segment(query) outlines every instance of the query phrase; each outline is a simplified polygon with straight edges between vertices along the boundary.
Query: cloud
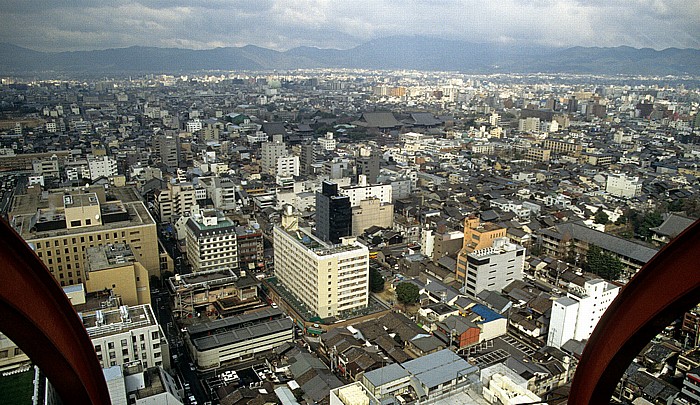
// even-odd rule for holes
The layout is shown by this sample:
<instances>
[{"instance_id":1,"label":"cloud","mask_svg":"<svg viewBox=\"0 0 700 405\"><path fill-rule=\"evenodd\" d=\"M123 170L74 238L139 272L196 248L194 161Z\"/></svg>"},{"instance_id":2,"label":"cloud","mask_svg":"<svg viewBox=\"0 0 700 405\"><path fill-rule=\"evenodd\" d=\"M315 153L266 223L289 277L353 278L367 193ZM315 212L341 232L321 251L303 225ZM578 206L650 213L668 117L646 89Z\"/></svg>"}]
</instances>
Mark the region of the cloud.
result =
<instances>
[{"instance_id":1,"label":"cloud","mask_svg":"<svg viewBox=\"0 0 700 405\"><path fill-rule=\"evenodd\" d=\"M323 47L348 48L376 38L397 35L420 35L476 42L497 42L567 46L614 46L623 45L661 49L669 47L700 47L700 2L684 0L506 0L497 2L469 0L367 0L345 1L315 0L204 0L196 2L180 0L142 0L137 2L124 0L5 0L0 18L0 41L45 51L97 49L138 45L203 49L221 46L238 46L251 44L282 50L302 45Z\"/></svg>"}]
</instances>

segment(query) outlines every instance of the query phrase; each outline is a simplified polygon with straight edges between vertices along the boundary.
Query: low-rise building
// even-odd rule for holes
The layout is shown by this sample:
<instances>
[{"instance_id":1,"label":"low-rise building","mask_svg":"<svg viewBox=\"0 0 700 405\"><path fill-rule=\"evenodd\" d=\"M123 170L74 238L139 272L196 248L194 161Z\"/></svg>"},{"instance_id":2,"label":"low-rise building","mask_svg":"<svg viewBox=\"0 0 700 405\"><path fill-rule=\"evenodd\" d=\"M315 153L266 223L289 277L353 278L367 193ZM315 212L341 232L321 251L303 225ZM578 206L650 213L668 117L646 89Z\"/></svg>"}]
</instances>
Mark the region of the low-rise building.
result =
<instances>
[{"instance_id":1,"label":"low-rise building","mask_svg":"<svg viewBox=\"0 0 700 405\"><path fill-rule=\"evenodd\" d=\"M230 269L214 269L194 273L177 275L168 279L168 286L173 296L173 313L178 317L198 316L196 314L204 314L209 315L220 314L225 315L227 311L239 313L262 304L258 296L258 282L254 277L248 276L244 272L236 273Z\"/></svg>"},{"instance_id":2,"label":"low-rise building","mask_svg":"<svg viewBox=\"0 0 700 405\"><path fill-rule=\"evenodd\" d=\"M294 323L278 309L270 308L230 317L193 325L186 328L187 334L186 344L197 367L203 370L219 367L224 363L252 359L255 354L271 350L286 342L291 342L294 338Z\"/></svg>"}]
</instances>

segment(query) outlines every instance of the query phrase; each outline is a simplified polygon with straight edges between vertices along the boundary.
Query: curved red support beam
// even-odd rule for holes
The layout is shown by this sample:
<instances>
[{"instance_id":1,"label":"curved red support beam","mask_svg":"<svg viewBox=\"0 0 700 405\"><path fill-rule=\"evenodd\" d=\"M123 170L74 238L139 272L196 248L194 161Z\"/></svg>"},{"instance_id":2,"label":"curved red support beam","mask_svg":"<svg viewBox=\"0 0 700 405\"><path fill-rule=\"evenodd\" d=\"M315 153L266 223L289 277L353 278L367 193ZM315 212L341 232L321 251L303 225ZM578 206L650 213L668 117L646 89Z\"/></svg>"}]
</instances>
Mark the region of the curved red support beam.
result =
<instances>
[{"instance_id":1,"label":"curved red support beam","mask_svg":"<svg viewBox=\"0 0 700 405\"><path fill-rule=\"evenodd\" d=\"M629 282L611 304L598 323L586 345L572 382L568 403L570 405L607 404L623 374L632 361L649 341L685 312L693 308L700 300L700 220L694 223L670 243L660 250Z\"/></svg>"},{"instance_id":2,"label":"curved red support beam","mask_svg":"<svg viewBox=\"0 0 700 405\"><path fill-rule=\"evenodd\" d=\"M106 383L91 340L69 300L48 270L26 243L4 220L0 220L0 233L4 235L0 250L0 267L2 276L0 286L0 329L44 372L64 403L101 405L111 403Z\"/></svg>"}]
</instances>

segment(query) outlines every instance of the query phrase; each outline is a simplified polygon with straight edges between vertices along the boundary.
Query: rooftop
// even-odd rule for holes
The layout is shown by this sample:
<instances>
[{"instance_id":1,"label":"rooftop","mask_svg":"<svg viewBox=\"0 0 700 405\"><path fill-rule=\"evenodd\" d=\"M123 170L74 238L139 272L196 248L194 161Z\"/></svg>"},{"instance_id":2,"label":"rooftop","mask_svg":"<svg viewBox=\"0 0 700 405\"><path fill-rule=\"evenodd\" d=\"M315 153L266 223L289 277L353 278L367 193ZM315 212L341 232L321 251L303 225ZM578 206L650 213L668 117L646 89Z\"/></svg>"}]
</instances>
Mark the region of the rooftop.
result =
<instances>
[{"instance_id":1,"label":"rooftop","mask_svg":"<svg viewBox=\"0 0 700 405\"><path fill-rule=\"evenodd\" d=\"M90 271L96 271L111 268L124 266L135 261L136 260L132 251L128 244L116 243L118 244L109 244L101 246L92 247L88 247L86 251L87 263L89 267Z\"/></svg>"},{"instance_id":2,"label":"rooftop","mask_svg":"<svg viewBox=\"0 0 700 405\"><path fill-rule=\"evenodd\" d=\"M87 314L79 314L90 338L94 338L124 332L130 330L153 325L157 325L153 312L149 304L128 307L130 306L122 306L118 309L106 310L98 310L93 313Z\"/></svg>"}]
</instances>

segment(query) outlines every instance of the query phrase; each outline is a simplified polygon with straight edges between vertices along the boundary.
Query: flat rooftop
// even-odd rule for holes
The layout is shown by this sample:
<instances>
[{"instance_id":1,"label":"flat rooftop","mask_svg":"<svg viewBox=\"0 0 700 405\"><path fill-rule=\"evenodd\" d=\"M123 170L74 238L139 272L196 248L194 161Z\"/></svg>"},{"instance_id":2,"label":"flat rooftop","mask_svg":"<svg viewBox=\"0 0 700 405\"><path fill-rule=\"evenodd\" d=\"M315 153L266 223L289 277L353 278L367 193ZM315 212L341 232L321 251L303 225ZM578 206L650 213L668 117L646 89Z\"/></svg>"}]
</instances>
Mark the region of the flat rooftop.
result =
<instances>
[{"instance_id":1,"label":"flat rooftop","mask_svg":"<svg viewBox=\"0 0 700 405\"><path fill-rule=\"evenodd\" d=\"M276 228L290 236L295 242L303 246L319 256L326 256L356 250L368 249L363 245L356 241L350 244L329 244L321 240L314 236L309 228L299 228L298 230L292 231L286 230L279 226L275 226Z\"/></svg>"},{"instance_id":2,"label":"flat rooftop","mask_svg":"<svg viewBox=\"0 0 700 405\"><path fill-rule=\"evenodd\" d=\"M117 309L109 310L98 310L90 314L81 314L82 321L90 337L92 338L120 333L130 330L153 325L157 325L150 305L146 304L131 307L123 306Z\"/></svg>"},{"instance_id":3,"label":"flat rooftop","mask_svg":"<svg viewBox=\"0 0 700 405\"><path fill-rule=\"evenodd\" d=\"M136 261L133 252L128 244L118 243L86 248L86 261L89 267L90 271L97 271L112 268L125 266Z\"/></svg>"},{"instance_id":4,"label":"flat rooftop","mask_svg":"<svg viewBox=\"0 0 700 405\"><path fill-rule=\"evenodd\" d=\"M278 308L266 308L261 310L256 311L207 322L200 323L187 327L187 332L192 336L193 336L225 330L232 330L264 319L268 319L282 316L285 314Z\"/></svg>"},{"instance_id":5,"label":"flat rooftop","mask_svg":"<svg viewBox=\"0 0 700 405\"><path fill-rule=\"evenodd\" d=\"M127 214L124 220L69 229L65 227L49 230L37 231L34 226L39 215L49 215L52 211L57 220L65 220L65 216L61 210L50 207L48 200L42 200L40 196L34 195L16 195L13 201L13 207L9 215L11 224L24 240L28 240L68 235L74 235L84 233L119 229L127 227L156 224L142 201L126 202L122 201L124 210ZM39 210L43 211L39 214Z\"/></svg>"},{"instance_id":6,"label":"flat rooftop","mask_svg":"<svg viewBox=\"0 0 700 405\"><path fill-rule=\"evenodd\" d=\"M208 350L240 342L281 332L287 330L292 331L294 323L288 318L282 318L236 329L222 332L194 339L192 342L196 349L200 351Z\"/></svg>"},{"instance_id":7,"label":"flat rooftop","mask_svg":"<svg viewBox=\"0 0 700 405\"><path fill-rule=\"evenodd\" d=\"M190 289L205 288L209 286L215 286L231 284L238 280L239 276L230 269L216 269L180 275L177 277L170 277L168 281L171 287L176 291L179 289Z\"/></svg>"}]
</instances>

